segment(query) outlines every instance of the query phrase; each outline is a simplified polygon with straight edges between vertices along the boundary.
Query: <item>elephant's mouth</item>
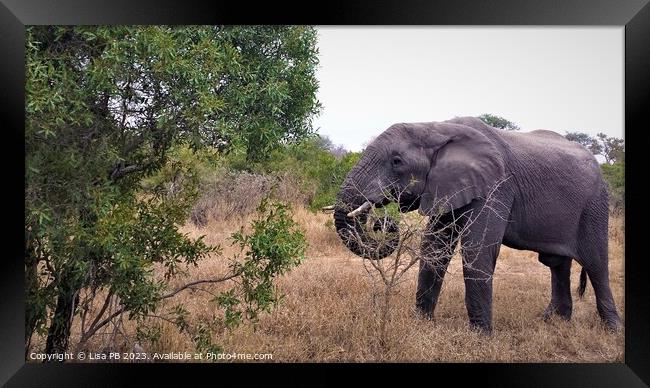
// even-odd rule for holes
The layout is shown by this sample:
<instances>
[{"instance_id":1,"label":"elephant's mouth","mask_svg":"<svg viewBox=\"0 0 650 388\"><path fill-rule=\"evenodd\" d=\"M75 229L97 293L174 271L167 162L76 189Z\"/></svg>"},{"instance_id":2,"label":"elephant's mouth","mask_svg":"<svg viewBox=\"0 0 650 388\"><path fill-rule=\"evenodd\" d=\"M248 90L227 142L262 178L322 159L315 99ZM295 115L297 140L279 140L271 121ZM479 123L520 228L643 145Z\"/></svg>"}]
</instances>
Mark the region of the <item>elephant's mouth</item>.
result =
<instances>
[{"instance_id":1,"label":"elephant's mouth","mask_svg":"<svg viewBox=\"0 0 650 388\"><path fill-rule=\"evenodd\" d=\"M400 212L404 213L416 210L420 207L420 195L417 195L411 192L405 191L398 197L398 201Z\"/></svg>"},{"instance_id":2,"label":"elephant's mouth","mask_svg":"<svg viewBox=\"0 0 650 388\"><path fill-rule=\"evenodd\" d=\"M364 258L375 260L383 259L393 253L397 247L400 241L399 228L396 222L391 218L387 216L381 217L373 217L372 228L367 226L372 203L367 202L362 205L351 210L348 206L336 206L334 214L336 230L343 242L353 253ZM383 201L377 204L383 207Z\"/></svg>"}]
</instances>

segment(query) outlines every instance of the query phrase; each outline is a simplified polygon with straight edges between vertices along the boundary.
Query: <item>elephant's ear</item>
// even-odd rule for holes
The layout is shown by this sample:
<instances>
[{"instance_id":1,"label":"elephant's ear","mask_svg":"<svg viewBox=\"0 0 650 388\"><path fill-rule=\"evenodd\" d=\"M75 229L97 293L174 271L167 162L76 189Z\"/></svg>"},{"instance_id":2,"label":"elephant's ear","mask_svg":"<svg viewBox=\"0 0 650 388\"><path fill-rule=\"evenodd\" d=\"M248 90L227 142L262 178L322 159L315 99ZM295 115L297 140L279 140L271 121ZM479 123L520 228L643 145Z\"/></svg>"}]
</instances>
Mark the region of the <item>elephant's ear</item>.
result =
<instances>
[{"instance_id":1,"label":"elephant's ear","mask_svg":"<svg viewBox=\"0 0 650 388\"><path fill-rule=\"evenodd\" d=\"M503 158L491 141L482 133L470 127L455 124L453 130L442 147L438 148L433 157L431 168L428 174L425 190L421 197L420 212L424 215L430 215L439 212L444 213L468 204L476 198L487 198L490 193L503 178L505 174Z\"/></svg>"}]
</instances>

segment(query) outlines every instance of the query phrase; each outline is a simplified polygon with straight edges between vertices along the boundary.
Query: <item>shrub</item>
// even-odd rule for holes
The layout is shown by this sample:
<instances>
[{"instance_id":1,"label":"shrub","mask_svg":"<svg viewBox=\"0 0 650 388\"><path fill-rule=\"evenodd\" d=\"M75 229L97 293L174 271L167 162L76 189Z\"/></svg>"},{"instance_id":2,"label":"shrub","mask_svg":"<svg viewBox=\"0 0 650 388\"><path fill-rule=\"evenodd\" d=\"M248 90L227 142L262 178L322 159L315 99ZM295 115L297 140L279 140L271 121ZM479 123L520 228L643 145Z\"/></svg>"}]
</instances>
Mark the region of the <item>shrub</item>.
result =
<instances>
[{"instance_id":1,"label":"shrub","mask_svg":"<svg viewBox=\"0 0 650 388\"><path fill-rule=\"evenodd\" d=\"M240 281L236 287L219 295L217 299L219 306L225 309L226 325L231 326L238 324L244 318L256 321L260 312L269 311L278 303L280 296L275 289L274 278L285 273L292 268L298 265L304 260L307 244L304 234L299 228L298 224L291 218L289 206L280 202L270 202L265 198L258 207L257 212L261 215L258 219L252 222L252 234L245 235L242 227L239 231L232 235L233 242L239 246L244 256L242 261L234 261L231 267L233 273L241 273Z\"/></svg>"},{"instance_id":2,"label":"shrub","mask_svg":"<svg viewBox=\"0 0 650 388\"><path fill-rule=\"evenodd\" d=\"M289 173L265 174L254 173L243 171L229 171L222 167L213 172L209 178L205 178L201 188L201 196L191 211L190 218L191 222L198 226L205 226L210 219L222 221L234 218L240 218L253 213L263 198L267 197L302 206L308 204L313 194L300 189L301 184L297 177Z\"/></svg>"},{"instance_id":3,"label":"shrub","mask_svg":"<svg viewBox=\"0 0 650 388\"><path fill-rule=\"evenodd\" d=\"M183 306L175 305L169 313L171 317L163 317L164 320L173 321L180 331L187 333L192 337L197 351L221 351L221 347L213 343L213 335L225 329L234 329L246 320L256 324L261 313L270 312L279 302L282 296L275 285L275 278L286 273L301 263L305 258L307 244L304 233L292 218L290 205L264 197L257 207L257 218L251 222L251 234L246 234L243 227L231 236L234 245L239 245L240 253L231 258L228 274L219 278L194 281L167 295L174 295L185 289L199 290L198 284L221 283L227 280L234 280L233 285L226 290L215 294L210 290L204 290L207 294L216 295L209 301L216 304L219 312L208 319L200 319L195 325L188 321L189 314Z\"/></svg>"},{"instance_id":4,"label":"shrub","mask_svg":"<svg viewBox=\"0 0 650 388\"><path fill-rule=\"evenodd\" d=\"M324 206L333 204L337 193L347 174L359 159L361 154L354 152L348 152L343 155L335 155L328 147L327 142L317 136L296 144L292 145L276 151L265 165L257 167L263 172L283 172L293 174L300 183L297 187L304 192L312 194L308 204L312 210L317 210Z\"/></svg>"},{"instance_id":5,"label":"shrub","mask_svg":"<svg viewBox=\"0 0 650 388\"><path fill-rule=\"evenodd\" d=\"M617 162L613 164L602 164L601 167L604 179L608 186L610 209L614 212L620 212L624 211L625 205L625 167L624 160L621 162Z\"/></svg>"}]
</instances>

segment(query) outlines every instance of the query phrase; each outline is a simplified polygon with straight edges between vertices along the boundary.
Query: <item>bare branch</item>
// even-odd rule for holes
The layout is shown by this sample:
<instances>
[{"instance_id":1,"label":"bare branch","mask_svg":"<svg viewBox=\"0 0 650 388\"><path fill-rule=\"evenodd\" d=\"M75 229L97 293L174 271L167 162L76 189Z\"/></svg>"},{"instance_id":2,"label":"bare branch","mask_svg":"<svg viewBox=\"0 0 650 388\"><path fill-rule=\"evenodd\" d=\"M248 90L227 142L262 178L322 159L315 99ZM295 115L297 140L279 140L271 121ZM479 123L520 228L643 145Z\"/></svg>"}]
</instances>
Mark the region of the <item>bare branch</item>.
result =
<instances>
[{"instance_id":1,"label":"bare branch","mask_svg":"<svg viewBox=\"0 0 650 388\"><path fill-rule=\"evenodd\" d=\"M200 284L213 283L218 283L226 281L234 278L242 274L242 270L237 271L233 273L223 277L211 279L198 280L193 282L188 283L183 286L178 288L172 292L164 295L160 298L161 300L170 298L174 296L184 290Z\"/></svg>"},{"instance_id":2,"label":"bare branch","mask_svg":"<svg viewBox=\"0 0 650 388\"><path fill-rule=\"evenodd\" d=\"M104 320L97 322L105 312L110 300L108 297L102 309L89 328L80 341L79 346L83 344L101 328L110 323L115 318L127 311L124 305L118 308L112 313L107 316ZM239 270L228 275L219 278L198 280L186 284L165 295L161 296L159 300L163 300L171 298L184 290L193 288L195 286L200 284L219 283L235 278L241 274L243 270Z\"/></svg>"},{"instance_id":3,"label":"bare branch","mask_svg":"<svg viewBox=\"0 0 650 388\"><path fill-rule=\"evenodd\" d=\"M463 259L463 275L469 279L480 281L490 281L492 273L483 268L477 261L481 252L500 241L488 241L489 221L482 225L476 225L477 220L484 220L487 215L507 221L509 215L507 206L497 197L498 190L508 177L497 182L490 188L485 196L479 198L479 206L468 207L463 210L456 209L451 206L452 200L471 188L467 187L461 189L449 196L435 199L431 211L423 216L403 215L396 221L392 219L386 207L376 209L363 193L380 191L385 198L400 204L405 197L412 201L413 193L407 192L408 188L399 189L396 181L381 187L372 188L368 183L363 188L353 187L357 195L367 201L357 209L345 209L345 203L336 203L354 216L367 212L366 221L369 225L361 225L363 230L351 229L348 237L364 250L371 251L396 238L389 231L388 226L396 222L398 233L397 246L387 258L376 260L363 260L364 267L374 284L379 284L379 289L373 293L373 301L379 302L379 337L383 350L386 345L387 326L390 315L388 307L398 285L404 281L404 275L416 264L422 262L430 266L439 274L447 272L449 261L458 248ZM471 239L467 237L472 230Z\"/></svg>"}]
</instances>

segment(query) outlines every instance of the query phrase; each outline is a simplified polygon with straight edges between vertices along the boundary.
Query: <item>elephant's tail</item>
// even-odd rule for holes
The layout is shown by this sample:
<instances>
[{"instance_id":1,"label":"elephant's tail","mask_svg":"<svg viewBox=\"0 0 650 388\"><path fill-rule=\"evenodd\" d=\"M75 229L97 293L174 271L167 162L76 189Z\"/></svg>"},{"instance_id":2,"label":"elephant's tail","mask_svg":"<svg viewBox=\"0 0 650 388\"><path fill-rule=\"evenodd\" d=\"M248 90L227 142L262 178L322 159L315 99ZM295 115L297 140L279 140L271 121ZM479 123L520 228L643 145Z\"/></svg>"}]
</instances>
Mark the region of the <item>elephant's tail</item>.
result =
<instances>
[{"instance_id":1,"label":"elephant's tail","mask_svg":"<svg viewBox=\"0 0 650 388\"><path fill-rule=\"evenodd\" d=\"M582 298L586 289L587 281L587 274L585 268L583 267L580 274L578 293L579 297Z\"/></svg>"}]
</instances>

